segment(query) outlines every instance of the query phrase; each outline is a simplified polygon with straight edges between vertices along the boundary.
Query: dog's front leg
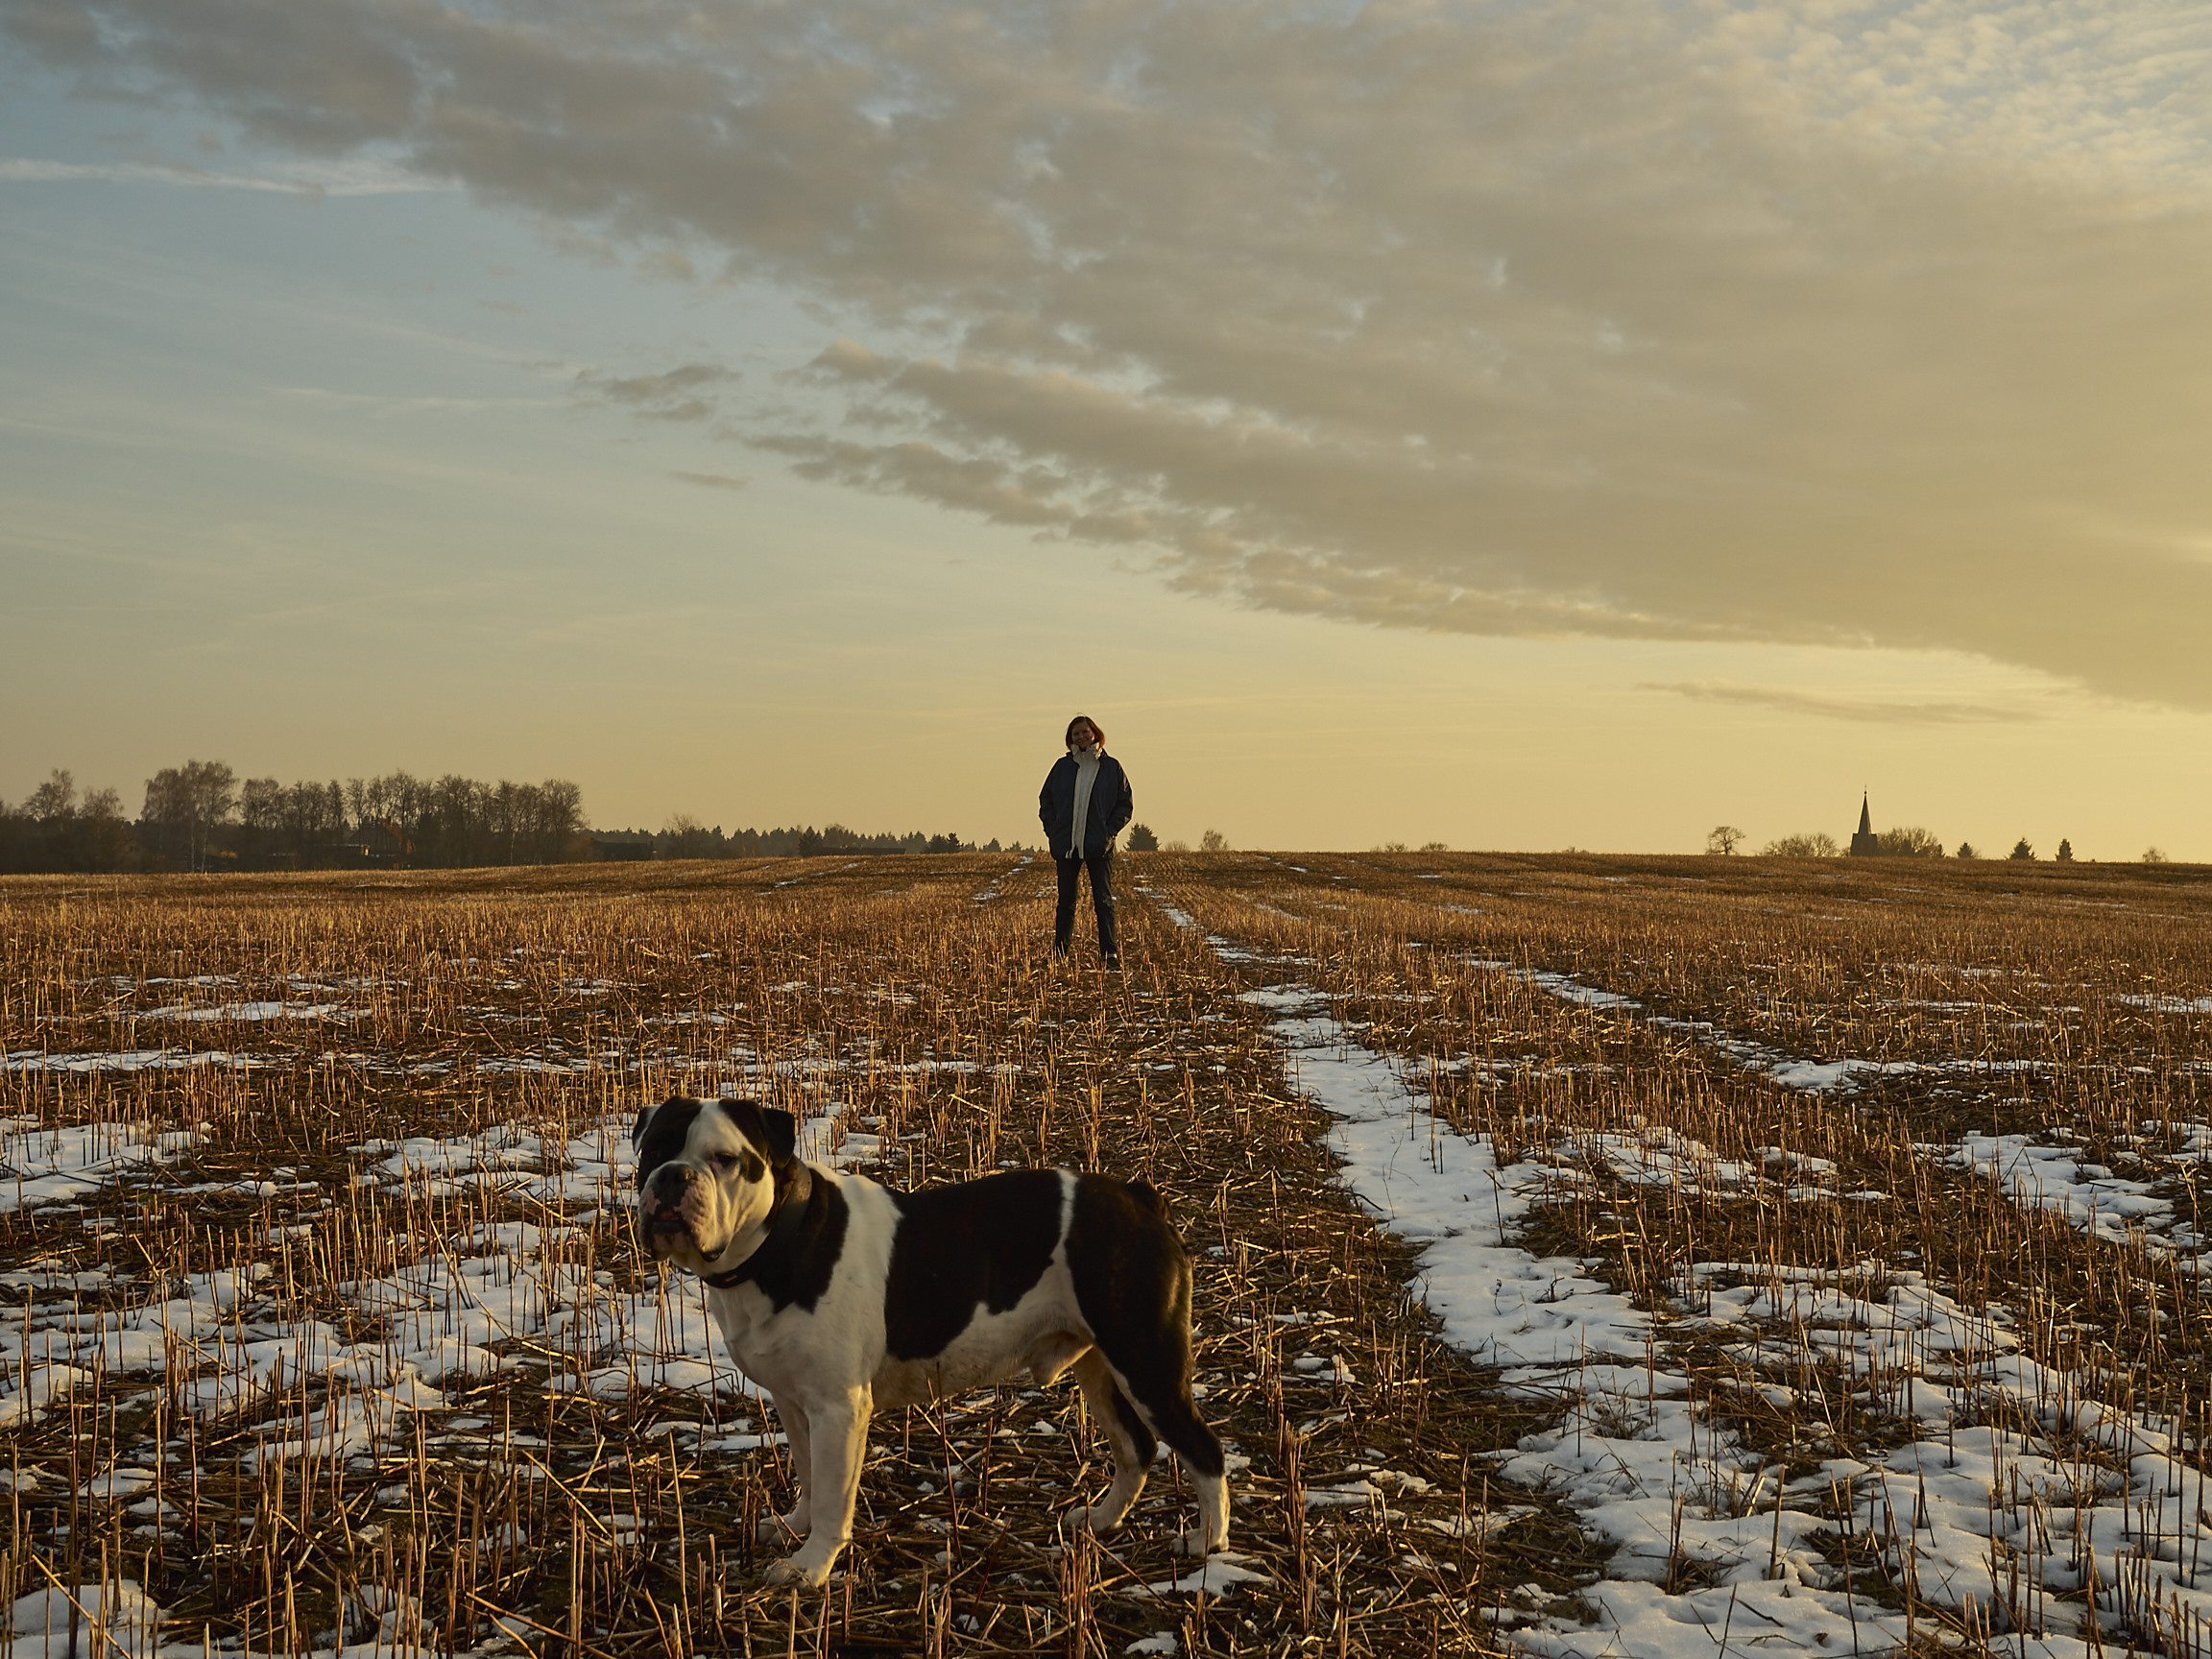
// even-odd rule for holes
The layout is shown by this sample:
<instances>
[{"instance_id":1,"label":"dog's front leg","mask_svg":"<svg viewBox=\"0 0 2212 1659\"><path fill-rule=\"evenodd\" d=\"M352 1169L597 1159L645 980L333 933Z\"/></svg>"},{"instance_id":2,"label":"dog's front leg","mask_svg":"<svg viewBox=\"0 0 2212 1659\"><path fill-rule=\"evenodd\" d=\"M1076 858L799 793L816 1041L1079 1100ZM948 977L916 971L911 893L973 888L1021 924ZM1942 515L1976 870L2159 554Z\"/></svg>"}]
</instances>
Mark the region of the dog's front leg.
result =
<instances>
[{"instance_id":1,"label":"dog's front leg","mask_svg":"<svg viewBox=\"0 0 2212 1659\"><path fill-rule=\"evenodd\" d=\"M767 1517L759 1523L758 1535L763 1542L779 1542L805 1536L810 1528L811 1503L815 1479L811 1466L811 1439L808 1416L794 1395L771 1394L775 1411L787 1438L787 1451L795 1497L793 1507L783 1515Z\"/></svg>"},{"instance_id":2,"label":"dog's front leg","mask_svg":"<svg viewBox=\"0 0 2212 1659\"><path fill-rule=\"evenodd\" d=\"M866 1452L866 1431L872 1412L872 1389L865 1384L838 1395L812 1397L805 1412L811 1455L805 1473L801 1509L809 1512L810 1524L805 1544L790 1556L770 1566L765 1575L769 1583L798 1583L816 1588L826 1581L835 1559L850 1540L859 1477ZM799 1446L795 1437L792 1449L796 1460Z\"/></svg>"}]
</instances>

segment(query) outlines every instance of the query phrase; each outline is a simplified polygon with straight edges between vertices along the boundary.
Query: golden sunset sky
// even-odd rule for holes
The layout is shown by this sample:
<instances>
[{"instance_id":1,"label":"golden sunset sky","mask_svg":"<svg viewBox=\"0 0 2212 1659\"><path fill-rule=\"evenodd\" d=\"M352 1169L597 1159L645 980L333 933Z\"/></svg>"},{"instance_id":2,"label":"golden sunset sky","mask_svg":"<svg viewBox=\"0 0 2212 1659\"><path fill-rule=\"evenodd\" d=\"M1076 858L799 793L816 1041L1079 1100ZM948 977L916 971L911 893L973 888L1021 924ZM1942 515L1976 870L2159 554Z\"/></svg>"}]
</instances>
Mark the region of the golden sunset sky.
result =
<instances>
[{"instance_id":1,"label":"golden sunset sky","mask_svg":"<svg viewBox=\"0 0 2212 1659\"><path fill-rule=\"evenodd\" d=\"M403 0L0 0L0 797L19 801L56 765L135 805L152 771L198 756L285 780L389 771L576 779L596 825L822 823L1033 840L1035 789L1076 709L1098 716L1160 834L1248 846L1695 850L1712 825L1847 835L1867 788L1878 825L1925 824L1950 843L2212 858L2212 12L2176 4L778 5Z\"/></svg>"}]
</instances>

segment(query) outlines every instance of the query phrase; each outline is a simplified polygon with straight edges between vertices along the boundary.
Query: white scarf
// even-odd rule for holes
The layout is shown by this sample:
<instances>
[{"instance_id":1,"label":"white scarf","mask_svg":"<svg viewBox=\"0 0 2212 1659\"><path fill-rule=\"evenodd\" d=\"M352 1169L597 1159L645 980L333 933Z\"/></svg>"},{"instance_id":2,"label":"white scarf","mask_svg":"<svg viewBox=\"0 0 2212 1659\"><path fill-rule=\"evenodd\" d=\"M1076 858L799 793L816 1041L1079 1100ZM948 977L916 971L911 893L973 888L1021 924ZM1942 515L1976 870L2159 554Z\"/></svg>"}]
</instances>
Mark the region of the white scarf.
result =
<instances>
[{"instance_id":1,"label":"white scarf","mask_svg":"<svg viewBox=\"0 0 2212 1659\"><path fill-rule=\"evenodd\" d=\"M1071 845L1066 856L1078 859L1084 855L1087 814L1102 751L1094 746L1091 750L1075 749L1070 752L1077 768L1070 831Z\"/></svg>"}]
</instances>

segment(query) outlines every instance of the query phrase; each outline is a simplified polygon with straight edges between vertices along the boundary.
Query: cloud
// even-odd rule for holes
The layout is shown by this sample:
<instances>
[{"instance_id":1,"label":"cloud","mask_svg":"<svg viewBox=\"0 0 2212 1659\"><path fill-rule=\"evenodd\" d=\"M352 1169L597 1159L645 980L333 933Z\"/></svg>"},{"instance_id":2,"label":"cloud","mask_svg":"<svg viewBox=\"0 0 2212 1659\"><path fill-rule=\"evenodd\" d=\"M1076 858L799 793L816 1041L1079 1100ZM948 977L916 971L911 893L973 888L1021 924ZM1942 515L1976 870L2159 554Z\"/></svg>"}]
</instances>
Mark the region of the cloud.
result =
<instances>
[{"instance_id":1,"label":"cloud","mask_svg":"<svg viewBox=\"0 0 2212 1659\"><path fill-rule=\"evenodd\" d=\"M830 321L806 373L732 411L715 386L583 379L577 396L665 421L725 420L803 472L1126 550L1176 585L1236 601L1369 623L1480 633L1862 644L1967 652L2182 707L2212 708L2212 562L2200 435L2212 426L2212 339L2198 275L2212 265L2212 17L2200 12L2048 0L1816 8L1378 3L1355 9L1222 3L700 8L670 0L585 9L364 0L0 0L11 40L98 91L191 99L253 137L309 157L382 156L529 217L564 246L678 276L707 264L782 286Z\"/></svg>"},{"instance_id":2,"label":"cloud","mask_svg":"<svg viewBox=\"0 0 2212 1659\"><path fill-rule=\"evenodd\" d=\"M621 377L591 371L579 372L573 383L574 396L583 403L625 409L639 419L671 421L704 421L719 412L721 394L739 379L736 372L713 363L688 364L659 373Z\"/></svg>"},{"instance_id":3,"label":"cloud","mask_svg":"<svg viewBox=\"0 0 2212 1659\"><path fill-rule=\"evenodd\" d=\"M231 189L319 197L409 194L446 189L451 186L375 164L288 168L272 176L221 173L194 166L163 161L95 163L65 162L30 157L0 157L0 181L150 183L195 188Z\"/></svg>"},{"instance_id":4,"label":"cloud","mask_svg":"<svg viewBox=\"0 0 2212 1659\"><path fill-rule=\"evenodd\" d=\"M738 491L749 487L750 479L716 473L681 470L672 470L669 475L677 480L702 487L724 491Z\"/></svg>"},{"instance_id":5,"label":"cloud","mask_svg":"<svg viewBox=\"0 0 2212 1659\"><path fill-rule=\"evenodd\" d=\"M1781 687L1743 685L1722 681L1689 681L1669 683L1644 682L1637 689L1676 694L1700 701L1768 708L1791 713L1858 722L1909 725L1936 725L2036 722L2045 716L2029 709L1989 704L1863 699L1802 692Z\"/></svg>"}]
</instances>

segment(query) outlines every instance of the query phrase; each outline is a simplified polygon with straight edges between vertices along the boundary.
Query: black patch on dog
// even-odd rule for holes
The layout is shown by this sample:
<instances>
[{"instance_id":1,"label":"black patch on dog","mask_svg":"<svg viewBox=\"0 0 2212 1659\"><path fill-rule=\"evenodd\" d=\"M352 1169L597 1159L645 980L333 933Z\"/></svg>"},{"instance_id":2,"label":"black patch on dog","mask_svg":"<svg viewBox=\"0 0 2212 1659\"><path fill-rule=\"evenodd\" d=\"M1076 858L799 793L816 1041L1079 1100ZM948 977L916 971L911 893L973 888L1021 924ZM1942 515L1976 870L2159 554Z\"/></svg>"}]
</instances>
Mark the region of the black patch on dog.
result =
<instances>
[{"instance_id":1,"label":"black patch on dog","mask_svg":"<svg viewBox=\"0 0 2212 1659\"><path fill-rule=\"evenodd\" d=\"M1148 1468L1157 1455L1158 1441L1134 1406L1118 1384L1114 1389L1113 1402L1116 1415L1132 1443L1137 1466Z\"/></svg>"},{"instance_id":2,"label":"black patch on dog","mask_svg":"<svg viewBox=\"0 0 2212 1659\"><path fill-rule=\"evenodd\" d=\"M778 1312L794 1304L812 1311L829 1286L843 1249L849 1219L847 1201L834 1183L812 1174L804 1166L793 1165L778 1172L777 1198L769 1237L738 1268L742 1281L709 1274L709 1284L750 1282L767 1295ZM803 1193L793 1190L804 1181L808 1190Z\"/></svg>"},{"instance_id":3,"label":"black patch on dog","mask_svg":"<svg viewBox=\"0 0 2212 1659\"><path fill-rule=\"evenodd\" d=\"M760 1148L767 1162L773 1166L784 1165L792 1159L796 1143L796 1121L790 1114L780 1109L765 1107L755 1101L724 1099L718 1102L725 1116Z\"/></svg>"},{"instance_id":4,"label":"black patch on dog","mask_svg":"<svg viewBox=\"0 0 2212 1659\"><path fill-rule=\"evenodd\" d=\"M692 1125L702 1108L702 1101L673 1096L649 1114L641 1112L632 1133L637 1147L636 1170L637 1186L642 1190L648 1177L662 1165L682 1154Z\"/></svg>"},{"instance_id":5,"label":"black patch on dog","mask_svg":"<svg viewBox=\"0 0 2212 1659\"><path fill-rule=\"evenodd\" d=\"M1164 1205L1156 1190L1094 1174L1080 1174L1066 1247L1078 1304L1107 1358L1165 1441L1197 1475L1220 1476L1226 1468L1220 1442L1197 1413L1190 1392L1194 1367L1190 1340L1190 1273L1181 1242L1162 1214Z\"/></svg>"},{"instance_id":6,"label":"black patch on dog","mask_svg":"<svg viewBox=\"0 0 2212 1659\"><path fill-rule=\"evenodd\" d=\"M1060 1173L1051 1169L996 1174L972 1183L893 1193L902 1214L893 1238L885 1299L885 1327L889 1354L900 1359L924 1359L941 1354L971 1322L979 1305L998 1314L1013 1309L1046 1273L1059 1241L1063 1192Z\"/></svg>"}]
</instances>

